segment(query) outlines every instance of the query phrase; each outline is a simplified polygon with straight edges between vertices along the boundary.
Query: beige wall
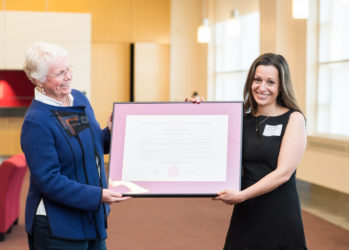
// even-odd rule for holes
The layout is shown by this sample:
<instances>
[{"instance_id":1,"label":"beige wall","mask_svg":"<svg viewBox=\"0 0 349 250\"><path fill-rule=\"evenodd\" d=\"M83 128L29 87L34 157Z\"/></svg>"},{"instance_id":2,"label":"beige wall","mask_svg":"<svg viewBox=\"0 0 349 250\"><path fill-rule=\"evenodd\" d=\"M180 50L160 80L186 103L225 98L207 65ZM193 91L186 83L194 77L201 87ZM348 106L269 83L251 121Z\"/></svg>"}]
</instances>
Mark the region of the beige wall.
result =
<instances>
[{"instance_id":1,"label":"beige wall","mask_svg":"<svg viewBox=\"0 0 349 250\"><path fill-rule=\"evenodd\" d=\"M148 43L135 43L134 54L134 102L140 102L169 101L169 58L170 48L168 44Z\"/></svg>"},{"instance_id":2,"label":"beige wall","mask_svg":"<svg viewBox=\"0 0 349 250\"><path fill-rule=\"evenodd\" d=\"M339 191L345 193L349 194L349 155L339 155L335 153L331 152L326 152L309 148L308 148L305 153L298 170L297 177L303 180L316 184Z\"/></svg>"},{"instance_id":3,"label":"beige wall","mask_svg":"<svg viewBox=\"0 0 349 250\"><path fill-rule=\"evenodd\" d=\"M203 17L203 3L206 1L198 0L173 0L171 3L171 41L170 64L170 101L183 101L185 97L191 96L194 90L203 96L207 96L206 90L207 88L206 78L207 70L207 44L198 44L196 35L197 28L201 25Z\"/></svg>"}]
</instances>

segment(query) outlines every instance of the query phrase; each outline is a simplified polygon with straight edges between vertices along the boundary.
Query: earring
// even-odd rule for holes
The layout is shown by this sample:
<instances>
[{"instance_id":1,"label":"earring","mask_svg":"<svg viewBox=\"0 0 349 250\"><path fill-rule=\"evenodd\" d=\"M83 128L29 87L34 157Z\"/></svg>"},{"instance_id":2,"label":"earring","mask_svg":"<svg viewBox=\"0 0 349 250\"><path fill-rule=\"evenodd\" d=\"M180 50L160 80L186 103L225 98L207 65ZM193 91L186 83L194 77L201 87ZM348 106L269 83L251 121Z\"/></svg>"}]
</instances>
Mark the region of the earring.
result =
<instances>
[{"instance_id":1,"label":"earring","mask_svg":"<svg viewBox=\"0 0 349 250\"><path fill-rule=\"evenodd\" d=\"M41 93L45 95L46 95L46 93L44 89L45 88L41 88Z\"/></svg>"}]
</instances>

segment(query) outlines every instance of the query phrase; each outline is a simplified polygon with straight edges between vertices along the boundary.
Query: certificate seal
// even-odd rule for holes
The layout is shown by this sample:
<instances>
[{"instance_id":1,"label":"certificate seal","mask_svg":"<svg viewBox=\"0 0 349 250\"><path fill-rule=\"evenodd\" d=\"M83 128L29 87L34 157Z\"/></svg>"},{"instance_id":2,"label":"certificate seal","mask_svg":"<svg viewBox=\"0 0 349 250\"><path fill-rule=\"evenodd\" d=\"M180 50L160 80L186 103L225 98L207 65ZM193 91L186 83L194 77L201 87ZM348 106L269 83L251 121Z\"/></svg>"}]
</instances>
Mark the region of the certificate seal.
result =
<instances>
[{"instance_id":1,"label":"certificate seal","mask_svg":"<svg viewBox=\"0 0 349 250\"><path fill-rule=\"evenodd\" d=\"M169 168L168 173L170 177L175 177L179 176L180 172L180 170L177 166L173 166Z\"/></svg>"}]
</instances>

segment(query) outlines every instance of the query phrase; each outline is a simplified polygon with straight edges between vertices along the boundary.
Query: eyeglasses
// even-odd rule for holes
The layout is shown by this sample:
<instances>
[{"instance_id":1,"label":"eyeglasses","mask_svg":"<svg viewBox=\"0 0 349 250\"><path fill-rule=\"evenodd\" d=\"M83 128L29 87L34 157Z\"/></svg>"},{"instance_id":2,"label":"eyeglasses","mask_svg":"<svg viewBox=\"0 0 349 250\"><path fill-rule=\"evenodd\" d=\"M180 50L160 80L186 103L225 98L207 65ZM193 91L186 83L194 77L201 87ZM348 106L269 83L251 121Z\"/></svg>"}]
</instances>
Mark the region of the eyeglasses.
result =
<instances>
[{"instance_id":1,"label":"eyeglasses","mask_svg":"<svg viewBox=\"0 0 349 250\"><path fill-rule=\"evenodd\" d=\"M64 70L63 70L57 74L55 75L47 75L47 77L55 78L60 79L64 79L64 78L68 76L66 75L71 75L72 73L72 67L70 66L68 67Z\"/></svg>"}]
</instances>

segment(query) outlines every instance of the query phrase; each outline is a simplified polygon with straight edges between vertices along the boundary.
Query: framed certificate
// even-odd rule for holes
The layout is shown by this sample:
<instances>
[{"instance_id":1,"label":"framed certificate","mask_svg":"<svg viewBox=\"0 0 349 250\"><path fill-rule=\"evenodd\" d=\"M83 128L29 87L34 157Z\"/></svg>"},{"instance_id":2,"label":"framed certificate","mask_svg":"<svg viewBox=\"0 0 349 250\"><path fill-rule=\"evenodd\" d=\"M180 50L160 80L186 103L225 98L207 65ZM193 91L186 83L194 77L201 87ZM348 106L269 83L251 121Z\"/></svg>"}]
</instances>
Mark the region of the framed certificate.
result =
<instances>
[{"instance_id":1,"label":"framed certificate","mask_svg":"<svg viewBox=\"0 0 349 250\"><path fill-rule=\"evenodd\" d=\"M232 188L240 191L241 173L241 155L243 102L203 102L199 104L194 104L190 102L157 102L155 103L114 103L108 181L108 188L128 196L215 196L217 192L227 188Z\"/></svg>"}]
</instances>

